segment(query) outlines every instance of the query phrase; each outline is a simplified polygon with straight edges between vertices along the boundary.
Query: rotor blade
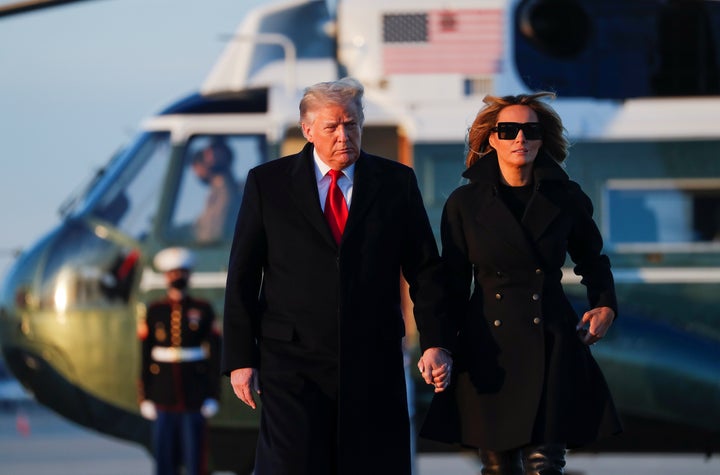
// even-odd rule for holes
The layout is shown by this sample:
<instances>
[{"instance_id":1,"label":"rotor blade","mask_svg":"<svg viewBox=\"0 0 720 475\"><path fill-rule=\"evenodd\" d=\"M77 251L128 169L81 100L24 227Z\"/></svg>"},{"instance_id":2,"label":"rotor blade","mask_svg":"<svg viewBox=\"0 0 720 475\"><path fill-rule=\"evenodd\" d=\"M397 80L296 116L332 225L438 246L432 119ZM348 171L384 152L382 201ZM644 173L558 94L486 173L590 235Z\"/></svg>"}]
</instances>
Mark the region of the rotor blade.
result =
<instances>
[{"instance_id":1,"label":"rotor blade","mask_svg":"<svg viewBox=\"0 0 720 475\"><path fill-rule=\"evenodd\" d=\"M0 18L2 17L14 15L47 8L61 6L66 4L89 0L27 0L29 1L16 2L3 5L0 5Z\"/></svg>"}]
</instances>

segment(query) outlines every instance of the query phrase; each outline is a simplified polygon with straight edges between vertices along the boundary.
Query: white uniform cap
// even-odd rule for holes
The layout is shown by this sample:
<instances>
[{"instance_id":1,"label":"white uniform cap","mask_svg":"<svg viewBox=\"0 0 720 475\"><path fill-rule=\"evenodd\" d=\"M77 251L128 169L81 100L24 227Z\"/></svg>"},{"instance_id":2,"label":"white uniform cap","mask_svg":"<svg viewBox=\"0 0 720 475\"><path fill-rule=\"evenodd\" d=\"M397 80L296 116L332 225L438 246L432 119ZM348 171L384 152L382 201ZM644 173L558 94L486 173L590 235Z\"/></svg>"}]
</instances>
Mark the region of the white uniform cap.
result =
<instances>
[{"instance_id":1,"label":"white uniform cap","mask_svg":"<svg viewBox=\"0 0 720 475\"><path fill-rule=\"evenodd\" d=\"M157 270L161 272L167 272L178 269L185 269L189 270L193 268L195 261L193 253L188 249L180 247L172 247L164 249L157 253L154 259L154 264Z\"/></svg>"}]
</instances>

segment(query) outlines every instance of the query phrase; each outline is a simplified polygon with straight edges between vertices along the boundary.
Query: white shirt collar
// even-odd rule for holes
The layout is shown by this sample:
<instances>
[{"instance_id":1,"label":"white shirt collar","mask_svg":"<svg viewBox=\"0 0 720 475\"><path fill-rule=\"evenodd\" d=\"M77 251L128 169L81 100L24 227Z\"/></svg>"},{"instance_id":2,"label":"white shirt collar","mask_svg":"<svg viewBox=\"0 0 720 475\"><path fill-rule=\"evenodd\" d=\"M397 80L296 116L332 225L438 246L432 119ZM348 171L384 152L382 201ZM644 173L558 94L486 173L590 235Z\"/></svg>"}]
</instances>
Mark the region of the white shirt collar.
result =
<instances>
[{"instance_id":1,"label":"white shirt collar","mask_svg":"<svg viewBox=\"0 0 720 475\"><path fill-rule=\"evenodd\" d=\"M315 165L316 181L319 182L326 176L331 167L321 160L315 148L313 148L313 154ZM354 174L355 162L342 170L343 174L353 183Z\"/></svg>"}]
</instances>

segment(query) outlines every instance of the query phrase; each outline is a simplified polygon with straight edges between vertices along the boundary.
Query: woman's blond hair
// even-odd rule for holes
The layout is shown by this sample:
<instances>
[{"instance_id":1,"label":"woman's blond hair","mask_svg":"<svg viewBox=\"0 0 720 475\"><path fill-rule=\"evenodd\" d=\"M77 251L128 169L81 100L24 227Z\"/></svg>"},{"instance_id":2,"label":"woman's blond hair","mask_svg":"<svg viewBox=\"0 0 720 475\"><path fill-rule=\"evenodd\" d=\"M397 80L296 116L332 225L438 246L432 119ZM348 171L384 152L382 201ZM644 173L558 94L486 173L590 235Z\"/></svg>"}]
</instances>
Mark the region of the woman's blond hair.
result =
<instances>
[{"instance_id":1,"label":"woman's blond hair","mask_svg":"<svg viewBox=\"0 0 720 475\"><path fill-rule=\"evenodd\" d=\"M554 99L556 94L544 91L531 94L524 94L512 96L494 96L488 95L482 100L486 105L480 110L468 131L467 140L467 153L465 163L468 168L483 156L493 151L492 147L489 142L489 137L497 123L497 119L501 110L508 106L515 105L521 105L529 107L535 111L542 129L542 137L543 143L541 148L546 154L559 163L563 162L567 156L569 143L565 134L565 130L559 115L547 104L539 99L546 98Z\"/></svg>"}]
</instances>

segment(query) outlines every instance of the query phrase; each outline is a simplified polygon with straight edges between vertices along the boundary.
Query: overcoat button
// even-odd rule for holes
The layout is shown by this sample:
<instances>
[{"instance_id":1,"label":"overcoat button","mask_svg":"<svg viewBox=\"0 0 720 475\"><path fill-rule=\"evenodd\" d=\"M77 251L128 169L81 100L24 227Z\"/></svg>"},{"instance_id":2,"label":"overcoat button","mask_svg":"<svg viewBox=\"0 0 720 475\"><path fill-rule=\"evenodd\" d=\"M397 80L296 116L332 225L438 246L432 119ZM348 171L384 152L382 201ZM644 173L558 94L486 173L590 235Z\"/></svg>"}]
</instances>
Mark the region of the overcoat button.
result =
<instances>
[{"instance_id":1,"label":"overcoat button","mask_svg":"<svg viewBox=\"0 0 720 475\"><path fill-rule=\"evenodd\" d=\"M501 320L495 320L493 323L495 327L498 327L502 325L502 324Z\"/></svg>"},{"instance_id":2,"label":"overcoat button","mask_svg":"<svg viewBox=\"0 0 720 475\"><path fill-rule=\"evenodd\" d=\"M538 268L535 271L536 274L538 275L542 274L542 269Z\"/></svg>"},{"instance_id":3,"label":"overcoat button","mask_svg":"<svg viewBox=\"0 0 720 475\"><path fill-rule=\"evenodd\" d=\"M498 278L502 278L503 277L503 273L499 271L498 272L497 270L496 275Z\"/></svg>"},{"instance_id":4,"label":"overcoat button","mask_svg":"<svg viewBox=\"0 0 720 475\"><path fill-rule=\"evenodd\" d=\"M535 292L532 296L532 300L535 301L541 300L540 299L540 295L536 293Z\"/></svg>"},{"instance_id":5,"label":"overcoat button","mask_svg":"<svg viewBox=\"0 0 720 475\"><path fill-rule=\"evenodd\" d=\"M500 293L496 293L495 296L496 300L501 300L502 298L502 294Z\"/></svg>"},{"instance_id":6,"label":"overcoat button","mask_svg":"<svg viewBox=\"0 0 720 475\"><path fill-rule=\"evenodd\" d=\"M538 324L540 324L542 320L540 319L542 318L536 317L533 319L533 323L537 325Z\"/></svg>"}]
</instances>

